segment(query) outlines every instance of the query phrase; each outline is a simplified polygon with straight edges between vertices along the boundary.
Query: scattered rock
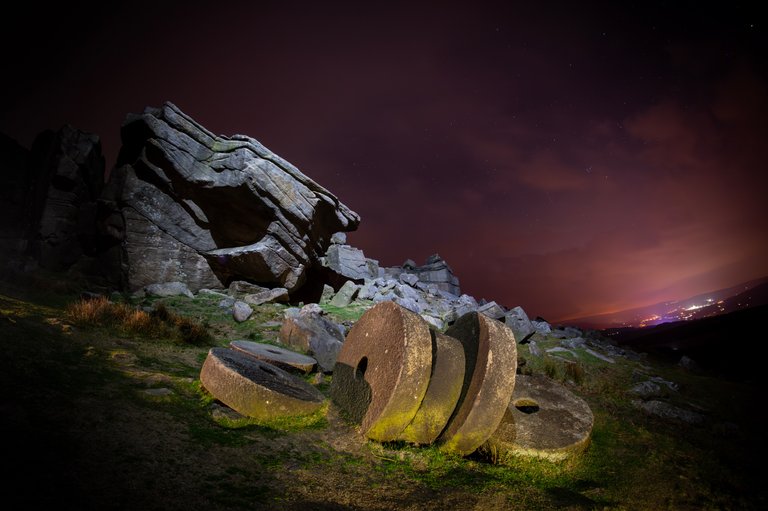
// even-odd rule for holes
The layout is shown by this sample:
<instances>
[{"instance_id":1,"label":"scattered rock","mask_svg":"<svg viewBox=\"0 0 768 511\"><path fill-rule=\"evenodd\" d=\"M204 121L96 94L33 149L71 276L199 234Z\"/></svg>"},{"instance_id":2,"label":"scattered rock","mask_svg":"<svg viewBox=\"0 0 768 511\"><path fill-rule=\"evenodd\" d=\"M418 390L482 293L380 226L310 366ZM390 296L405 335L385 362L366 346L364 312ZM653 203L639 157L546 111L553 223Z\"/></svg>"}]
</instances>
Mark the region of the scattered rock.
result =
<instances>
[{"instance_id":1,"label":"scattered rock","mask_svg":"<svg viewBox=\"0 0 768 511\"><path fill-rule=\"evenodd\" d=\"M498 428L484 446L501 454L500 459L504 460L506 454L537 457L555 461L559 461L575 455L583 451L589 443L594 420L592 412L586 402L561 385L541 375L518 375L513 394L503 420Z\"/></svg>"},{"instance_id":2,"label":"scattered rock","mask_svg":"<svg viewBox=\"0 0 768 511\"><path fill-rule=\"evenodd\" d=\"M417 275L410 273L403 273L399 275L399 280L403 283L413 287L420 281Z\"/></svg>"},{"instance_id":3,"label":"scattered rock","mask_svg":"<svg viewBox=\"0 0 768 511\"><path fill-rule=\"evenodd\" d=\"M320 300L321 303L326 303L330 301L333 297L335 294L335 290L330 286L324 283L323 288L323 289Z\"/></svg>"},{"instance_id":4,"label":"scattered rock","mask_svg":"<svg viewBox=\"0 0 768 511\"><path fill-rule=\"evenodd\" d=\"M286 316L278 335L280 342L313 355L322 371L329 372L333 370L339 352L344 341L344 332L341 326L329 320L322 315L317 304L308 304L300 310L290 309L286 311Z\"/></svg>"},{"instance_id":5,"label":"scattered rock","mask_svg":"<svg viewBox=\"0 0 768 511\"><path fill-rule=\"evenodd\" d=\"M524 310L519 305L506 313L504 319L505 324L513 331L515 339L518 343L525 343L535 332L535 330Z\"/></svg>"},{"instance_id":6,"label":"scattered rock","mask_svg":"<svg viewBox=\"0 0 768 511\"><path fill-rule=\"evenodd\" d=\"M336 245L345 245L347 241L347 237L345 232L338 232L336 233L335 233L331 236L330 243Z\"/></svg>"},{"instance_id":7,"label":"scattered rock","mask_svg":"<svg viewBox=\"0 0 768 511\"><path fill-rule=\"evenodd\" d=\"M198 295L202 294L203 295L225 298L230 297L226 293L216 290L209 289L205 288L203 288L198 291Z\"/></svg>"},{"instance_id":8,"label":"scattered rock","mask_svg":"<svg viewBox=\"0 0 768 511\"><path fill-rule=\"evenodd\" d=\"M585 352L599 359L612 364L615 363L615 360L611 358L597 352L589 348L585 348Z\"/></svg>"},{"instance_id":9,"label":"scattered rock","mask_svg":"<svg viewBox=\"0 0 768 511\"><path fill-rule=\"evenodd\" d=\"M235 298L231 297L227 297L220 300L220 301L218 305L219 308L225 309L229 309L233 308L234 305L237 300Z\"/></svg>"},{"instance_id":10,"label":"scattered rock","mask_svg":"<svg viewBox=\"0 0 768 511\"><path fill-rule=\"evenodd\" d=\"M353 281L347 281L340 289L330 301L330 304L337 307L346 307L351 303L359 288Z\"/></svg>"},{"instance_id":11,"label":"scattered rock","mask_svg":"<svg viewBox=\"0 0 768 511\"><path fill-rule=\"evenodd\" d=\"M152 388L144 390L144 394L145 393L151 396L158 397L163 397L168 396L174 394L172 390L168 388Z\"/></svg>"},{"instance_id":12,"label":"scattered rock","mask_svg":"<svg viewBox=\"0 0 768 511\"><path fill-rule=\"evenodd\" d=\"M249 294L257 294L268 290L270 289L245 281L232 281L227 290L228 295L237 298L242 298Z\"/></svg>"},{"instance_id":13,"label":"scattered rock","mask_svg":"<svg viewBox=\"0 0 768 511\"><path fill-rule=\"evenodd\" d=\"M311 413L319 409L324 399L323 395L315 388L306 382L270 364L227 348L211 348L201 370L200 379L204 387L223 403L245 416L261 419L269 419Z\"/></svg>"},{"instance_id":14,"label":"scattered rock","mask_svg":"<svg viewBox=\"0 0 768 511\"><path fill-rule=\"evenodd\" d=\"M684 409L666 402L656 400L644 401L636 400L631 403L642 410L647 414L656 416L665 419L691 424L700 424L704 422L704 415L693 411Z\"/></svg>"},{"instance_id":15,"label":"scattered rock","mask_svg":"<svg viewBox=\"0 0 768 511\"><path fill-rule=\"evenodd\" d=\"M331 244L325 255L321 260L321 264L334 272L339 276L357 281L362 281L366 279L373 279L378 277L378 261L366 258L362 250L346 245Z\"/></svg>"},{"instance_id":16,"label":"scattered rock","mask_svg":"<svg viewBox=\"0 0 768 511\"><path fill-rule=\"evenodd\" d=\"M471 453L486 441L496 429L501 421L514 389L517 359L516 345L512 331L502 323L475 312L459 318L456 323L446 331L446 335L456 338L461 342L465 353L466 366L461 395L457 406L448 424L440 437L443 442L441 449L465 455Z\"/></svg>"},{"instance_id":17,"label":"scattered rock","mask_svg":"<svg viewBox=\"0 0 768 511\"><path fill-rule=\"evenodd\" d=\"M314 358L304 355L276 346L244 340L237 340L229 343L231 348L263 361L267 362L286 370L296 370L305 373L310 373L318 363Z\"/></svg>"},{"instance_id":18,"label":"scattered rock","mask_svg":"<svg viewBox=\"0 0 768 511\"><path fill-rule=\"evenodd\" d=\"M532 320L531 323L536 332L543 335L549 334L552 331L551 326L549 323L543 320L538 319L536 320Z\"/></svg>"},{"instance_id":19,"label":"scattered rock","mask_svg":"<svg viewBox=\"0 0 768 511\"><path fill-rule=\"evenodd\" d=\"M546 353L567 353L577 359L578 359L578 355L573 351L563 347L558 346L556 347L550 348L546 350Z\"/></svg>"},{"instance_id":20,"label":"scattered rock","mask_svg":"<svg viewBox=\"0 0 768 511\"><path fill-rule=\"evenodd\" d=\"M398 439L417 413L429 385L432 363L432 338L427 324L417 315L391 302L382 302L365 312L350 331L337 360L331 385L331 397L352 419L361 424L361 430L368 438L379 441L392 441Z\"/></svg>"},{"instance_id":21,"label":"scattered rock","mask_svg":"<svg viewBox=\"0 0 768 511\"><path fill-rule=\"evenodd\" d=\"M146 295L151 296L164 297L184 295L190 298L194 298L194 296L187 286L187 285L181 282L167 282L163 283L154 283L143 288Z\"/></svg>"},{"instance_id":22,"label":"scattered rock","mask_svg":"<svg viewBox=\"0 0 768 511\"><path fill-rule=\"evenodd\" d=\"M695 372L700 371L700 367L699 364L689 357L684 355L679 359L678 365L690 371Z\"/></svg>"},{"instance_id":23,"label":"scattered rock","mask_svg":"<svg viewBox=\"0 0 768 511\"><path fill-rule=\"evenodd\" d=\"M481 313L493 319L501 319L505 317L506 311L494 301L491 301L478 308L477 312Z\"/></svg>"},{"instance_id":24,"label":"scattered rock","mask_svg":"<svg viewBox=\"0 0 768 511\"><path fill-rule=\"evenodd\" d=\"M560 341L560 345L567 348L572 349L583 348L586 343L585 339L579 337L569 339L563 339Z\"/></svg>"},{"instance_id":25,"label":"scattered rock","mask_svg":"<svg viewBox=\"0 0 768 511\"><path fill-rule=\"evenodd\" d=\"M567 338L571 338L582 337L583 333L580 329L573 327L568 326L566 327L559 327L552 329L551 334L552 337L564 339Z\"/></svg>"},{"instance_id":26,"label":"scattered rock","mask_svg":"<svg viewBox=\"0 0 768 511\"><path fill-rule=\"evenodd\" d=\"M636 395L644 399L647 399L651 397L664 397L664 392L659 384L649 380L641 382L639 382L629 389L629 393Z\"/></svg>"},{"instance_id":27,"label":"scattered rock","mask_svg":"<svg viewBox=\"0 0 768 511\"><path fill-rule=\"evenodd\" d=\"M247 303L240 301L235 301L233 305L233 317L238 323L243 322L247 320L252 314L253 310Z\"/></svg>"},{"instance_id":28,"label":"scattered rock","mask_svg":"<svg viewBox=\"0 0 768 511\"><path fill-rule=\"evenodd\" d=\"M532 355L537 357L541 356L541 353L537 344L534 340L531 340L528 344L529 353Z\"/></svg>"},{"instance_id":29,"label":"scattered rock","mask_svg":"<svg viewBox=\"0 0 768 511\"><path fill-rule=\"evenodd\" d=\"M242 300L251 305L255 306L267 303L287 303L289 299L289 295L287 289L283 288L276 288L272 289L267 289L255 294L248 294L243 297Z\"/></svg>"}]
</instances>

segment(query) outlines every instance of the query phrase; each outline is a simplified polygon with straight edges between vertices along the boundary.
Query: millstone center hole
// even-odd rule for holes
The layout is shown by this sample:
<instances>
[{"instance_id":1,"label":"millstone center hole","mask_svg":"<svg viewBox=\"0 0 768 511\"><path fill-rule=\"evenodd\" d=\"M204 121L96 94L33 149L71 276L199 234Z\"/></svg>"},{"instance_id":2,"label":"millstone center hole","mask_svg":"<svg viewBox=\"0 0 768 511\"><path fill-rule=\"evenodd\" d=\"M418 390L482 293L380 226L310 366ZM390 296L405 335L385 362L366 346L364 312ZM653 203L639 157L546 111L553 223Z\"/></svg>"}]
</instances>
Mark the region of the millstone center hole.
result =
<instances>
[{"instance_id":1,"label":"millstone center hole","mask_svg":"<svg viewBox=\"0 0 768 511\"><path fill-rule=\"evenodd\" d=\"M539 405L535 400L526 398L522 398L515 401L514 404L515 408L516 408L523 413L527 414L531 414L539 411Z\"/></svg>"},{"instance_id":2,"label":"millstone center hole","mask_svg":"<svg viewBox=\"0 0 768 511\"><path fill-rule=\"evenodd\" d=\"M274 354L280 354L280 352L276 350L270 349L266 349L267 352Z\"/></svg>"},{"instance_id":3,"label":"millstone center hole","mask_svg":"<svg viewBox=\"0 0 768 511\"><path fill-rule=\"evenodd\" d=\"M363 357L358 363L355 369L355 379L362 379L367 369L368 361L367 357Z\"/></svg>"}]
</instances>

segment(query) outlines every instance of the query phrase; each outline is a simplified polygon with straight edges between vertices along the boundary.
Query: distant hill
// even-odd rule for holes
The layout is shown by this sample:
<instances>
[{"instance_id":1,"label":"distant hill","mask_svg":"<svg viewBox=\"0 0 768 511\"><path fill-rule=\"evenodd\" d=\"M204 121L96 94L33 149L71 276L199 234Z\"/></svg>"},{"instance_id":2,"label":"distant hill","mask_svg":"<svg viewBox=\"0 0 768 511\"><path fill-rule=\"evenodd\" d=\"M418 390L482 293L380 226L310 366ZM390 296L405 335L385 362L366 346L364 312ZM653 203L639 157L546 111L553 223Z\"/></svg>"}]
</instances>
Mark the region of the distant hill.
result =
<instances>
[{"instance_id":1,"label":"distant hill","mask_svg":"<svg viewBox=\"0 0 768 511\"><path fill-rule=\"evenodd\" d=\"M644 328L623 328L605 332L618 344L669 362L678 363L683 356L687 356L704 370L726 378L742 381L762 378L768 359L764 358L768 351L768 337L765 332L768 325L768 305L761 305L745 309L696 320L681 321Z\"/></svg>"},{"instance_id":2,"label":"distant hill","mask_svg":"<svg viewBox=\"0 0 768 511\"><path fill-rule=\"evenodd\" d=\"M763 277L733 286L674 301L668 301L612 313L574 319L567 322L585 328L606 329L646 327L671 322L694 320L727 313L760 305L768 305L768 277Z\"/></svg>"}]
</instances>

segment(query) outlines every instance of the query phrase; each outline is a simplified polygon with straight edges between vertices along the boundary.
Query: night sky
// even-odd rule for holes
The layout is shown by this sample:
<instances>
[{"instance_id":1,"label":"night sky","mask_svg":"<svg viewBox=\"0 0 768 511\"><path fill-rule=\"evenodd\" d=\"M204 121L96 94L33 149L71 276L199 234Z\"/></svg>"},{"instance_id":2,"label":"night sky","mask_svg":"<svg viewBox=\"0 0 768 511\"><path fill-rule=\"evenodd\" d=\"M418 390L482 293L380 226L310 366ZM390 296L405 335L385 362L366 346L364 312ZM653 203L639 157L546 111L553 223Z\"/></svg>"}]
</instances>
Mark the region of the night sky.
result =
<instances>
[{"instance_id":1,"label":"night sky","mask_svg":"<svg viewBox=\"0 0 768 511\"><path fill-rule=\"evenodd\" d=\"M68 123L101 136L108 167L113 165L120 146L119 128L126 114L170 100L214 133L251 135L328 189L363 217L360 228L347 239L387 267L411 258L420 264L433 252L442 255L460 278L462 291L556 321L685 297L768 275L768 59L765 21L748 2L720 2L717 8L698 2L517 2L418 5L392 2L127 2L120 8L96 3L86 7L31 8L16 19L4 19L1 130L28 147L38 131Z\"/></svg>"}]
</instances>

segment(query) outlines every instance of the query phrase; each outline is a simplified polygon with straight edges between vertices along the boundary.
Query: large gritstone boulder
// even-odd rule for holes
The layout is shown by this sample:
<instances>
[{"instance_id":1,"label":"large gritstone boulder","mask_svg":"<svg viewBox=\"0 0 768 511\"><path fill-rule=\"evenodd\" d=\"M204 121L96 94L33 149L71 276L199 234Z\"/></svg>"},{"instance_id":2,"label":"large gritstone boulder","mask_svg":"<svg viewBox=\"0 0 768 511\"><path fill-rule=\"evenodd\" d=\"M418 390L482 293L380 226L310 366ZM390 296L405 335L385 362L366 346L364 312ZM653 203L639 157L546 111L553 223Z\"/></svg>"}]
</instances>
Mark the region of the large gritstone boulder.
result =
<instances>
[{"instance_id":1,"label":"large gritstone boulder","mask_svg":"<svg viewBox=\"0 0 768 511\"><path fill-rule=\"evenodd\" d=\"M280 368L237 351L225 348L211 348L202 368L200 378L204 387L223 403L245 416L261 419L268 419L312 413L321 407L324 397L318 390L303 380L286 372Z\"/></svg>"},{"instance_id":2,"label":"large gritstone boulder","mask_svg":"<svg viewBox=\"0 0 768 511\"><path fill-rule=\"evenodd\" d=\"M129 287L135 290L153 282L184 281L193 290L225 284L232 280L246 280L294 291L304 283L308 269L324 255L334 232L355 230L360 218L328 191L254 139L243 135L228 137L214 135L169 102L159 108L148 108L140 115L129 115L121 130L123 145L109 186L111 197L124 222L124 263Z\"/></svg>"},{"instance_id":3,"label":"large gritstone boulder","mask_svg":"<svg viewBox=\"0 0 768 511\"><path fill-rule=\"evenodd\" d=\"M420 316L392 302L382 302L365 312L351 329L338 356L331 388L331 397L351 418L361 424L361 430L368 438L379 441L392 441L397 439L415 417L428 388L432 366L432 336L427 325Z\"/></svg>"},{"instance_id":4,"label":"large gritstone boulder","mask_svg":"<svg viewBox=\"0 0 768 511\"><path fill-rule=\"evenodd\" d=\"M544 376L538 375L518 375L512 398L500 425L488 441L485 448L496 453L500 460L504 461L508 455L531 456L557 461L578 454L588 445L593 425L593 415L587 403L561 385Z\"/></svg>"},{"instance_id":5,"label":"large gritstone boulder","mask_svg":"<svg viewBox=\"0 0 768 511\"><path fill-rule=\"evenodd\" d=\"M444 333L459 340L464 348L466 364L463 386L457 406L447 426L439 438L443 441L442 449L464 455L472 453L488 439L497 428L503 417L514 388L517 363L515 338L511 330L500 322L474 311L463 316Z\"/></svg>"}]
</instances>

